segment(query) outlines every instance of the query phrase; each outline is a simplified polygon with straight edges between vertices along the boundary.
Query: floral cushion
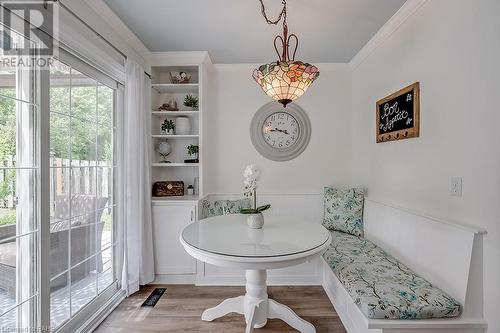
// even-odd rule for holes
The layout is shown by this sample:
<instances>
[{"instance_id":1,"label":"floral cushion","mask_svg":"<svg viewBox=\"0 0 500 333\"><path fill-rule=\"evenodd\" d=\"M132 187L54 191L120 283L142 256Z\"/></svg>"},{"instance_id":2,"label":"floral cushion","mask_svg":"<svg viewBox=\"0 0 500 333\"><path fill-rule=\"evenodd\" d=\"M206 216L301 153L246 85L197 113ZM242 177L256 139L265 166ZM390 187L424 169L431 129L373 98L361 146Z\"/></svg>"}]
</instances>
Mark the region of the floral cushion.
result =
<instances>
[{"instance_id":1,"label":"floral cushion","mask_svg":"<svg viewBox=\"0 0 500 333\"><path fill-rule=\"evenodd\" d=\"M363 221L362 219L365 190L360 188L340 189L325 187L324 190L324 215L323 224L327 229L341 231L357 236L363 236Z\"/></svg>"},{"instance_id":2,"label":"floral cushion","mask_svg":"<svg viewBox=\"0 0 500 333\"><path fill-rule=\"evenodd\" d=\"M218 200L212 201L207 199L203 199L201 203L201 220L210 217L223 215L230 214L235 214L239 213L242 208L250 208L252 203L251 199L229 200Z\"/></svg>"},{"instance_id":3,"label":"floral cushion","mask_svg":"<svg viewBox=\"0 0 500 333\"><path fill-rule=\"evenodd\" d=\"M457 301L416 274L411 270L371 242L366 239L334 231L332 235L332 243L323 256L339 280L367 318L376 319L421 319L451 317L459 316L461 312L461 306Z\"/></svg>"}]
</instances>

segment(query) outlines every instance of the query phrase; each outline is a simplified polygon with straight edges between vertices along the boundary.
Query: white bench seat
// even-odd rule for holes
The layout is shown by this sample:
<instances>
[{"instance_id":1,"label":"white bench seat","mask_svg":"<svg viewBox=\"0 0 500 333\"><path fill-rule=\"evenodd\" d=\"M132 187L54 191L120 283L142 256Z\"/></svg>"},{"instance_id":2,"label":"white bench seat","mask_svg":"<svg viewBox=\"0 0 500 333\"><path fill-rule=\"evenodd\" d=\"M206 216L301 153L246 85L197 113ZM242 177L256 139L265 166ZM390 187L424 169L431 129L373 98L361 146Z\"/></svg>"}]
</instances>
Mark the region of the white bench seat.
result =
<instances>
[{"instance_id":1,"label":"white bench seat","mask_svg":"<svg viewBox=\"0 0 500 333\"><path fill-rule=\"evenodd\" d=\"M323 286L346 330L350 333L484 333L488 326L483 317L482 237L485 231L448 221L435 218L416 212L365 198L363 213L364 234L363 239L336 233L331 247L322 259L323 267ZM389 280L392 285L401 284L402 290L390 288L378 283L382 277ZM432 306L424 305L424 298L428 299L429 294ZM379 297L366 297L375 290ZM414 307L408 305L408 300L416 300L409 303L414 303ZM353 246L349 251L349 242Z\"/></svg>"},{"instance_id":2,"label":"white bench seat","mask_svg":"<svg viewBox=\"0 0 500 333\"><path fill-rule=\"evenodd\" d=\"M332 231L332 243L323 256L339 280L353 299L355 303L366 317L372 319L423 319L453 317L459 316L461 311L461 305L453 298L421 277L370 241L366 239L340 232Z\"/></svg>"}]
</instances>

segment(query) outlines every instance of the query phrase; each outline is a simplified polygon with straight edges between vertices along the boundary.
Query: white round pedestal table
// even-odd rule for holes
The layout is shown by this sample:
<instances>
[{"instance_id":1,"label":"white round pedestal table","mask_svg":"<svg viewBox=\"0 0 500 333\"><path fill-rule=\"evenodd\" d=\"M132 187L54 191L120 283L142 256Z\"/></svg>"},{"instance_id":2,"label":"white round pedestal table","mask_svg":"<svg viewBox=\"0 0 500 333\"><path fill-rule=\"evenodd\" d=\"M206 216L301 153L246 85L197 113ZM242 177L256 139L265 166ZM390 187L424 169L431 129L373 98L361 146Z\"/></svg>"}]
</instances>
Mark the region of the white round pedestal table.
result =
<instances>
[{"instance_id":1,"label":"white round pedestal table","mask_svg":"<svg viewBox=\"0 0 500 333\"><path fill-rule=\"evenodd\" d=\"M227 299L215 307L205 310L202 315L202 320L211 321L232 312L243 314L247 323L246 332L252 332L254 328L260 328L265 326L268 318L274 318L281 319L294 328L304 333L316 333L314 326L301 318L287 306L268 298L267 289L267 270L282 268L299 264L310 260L314 257L319 255L327 248L331 241L331 235L322 225L314 223L296 223L284 220L266 218L265 224L262 229L252 229L248 228L245 215L235 214L209 218L189 225L182 232L180 240L186 251L195 258L201 261L218 266L235 268L246 270L246 295Z\"/></svg>"}]
</instances>

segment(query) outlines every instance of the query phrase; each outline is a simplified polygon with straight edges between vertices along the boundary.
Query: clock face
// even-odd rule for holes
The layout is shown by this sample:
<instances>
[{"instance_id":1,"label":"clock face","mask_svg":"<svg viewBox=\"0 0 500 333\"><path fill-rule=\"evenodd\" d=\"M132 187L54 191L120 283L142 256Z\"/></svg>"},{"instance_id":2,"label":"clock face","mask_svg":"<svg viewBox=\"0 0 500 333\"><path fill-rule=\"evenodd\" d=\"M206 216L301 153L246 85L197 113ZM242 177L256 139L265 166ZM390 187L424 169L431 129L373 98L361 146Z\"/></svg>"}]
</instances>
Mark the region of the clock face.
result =
<instances>
[{"instance_id":1,"label":"clock face","mask_svg":"<svg viewBox=\"0 0 500 333\"><path fill-rule=\"evenodd\" d=\"M262 132L266 144L276 149L286 149L294 145L299 138L300 132L300 128L296 118L292 116L289 112L277 112L268 116L264 121L262 128Z\"/></svg>"},{"instance_id":2,"label":"clock face","mask_svg":"<svg viewBox=\"0 0 500 333\"><path fill-rule=\"evenodd\" d=\"M290 103L285 110L284 108L276 102L269 102L261 107L255 114L250 125L250 136L253 144L257 151L263 156L274 161L288 161L300 155L306 148L309 142L311 134L311 125L308 117L304 110L294 103Z\"/></svg>"}]
</instances>

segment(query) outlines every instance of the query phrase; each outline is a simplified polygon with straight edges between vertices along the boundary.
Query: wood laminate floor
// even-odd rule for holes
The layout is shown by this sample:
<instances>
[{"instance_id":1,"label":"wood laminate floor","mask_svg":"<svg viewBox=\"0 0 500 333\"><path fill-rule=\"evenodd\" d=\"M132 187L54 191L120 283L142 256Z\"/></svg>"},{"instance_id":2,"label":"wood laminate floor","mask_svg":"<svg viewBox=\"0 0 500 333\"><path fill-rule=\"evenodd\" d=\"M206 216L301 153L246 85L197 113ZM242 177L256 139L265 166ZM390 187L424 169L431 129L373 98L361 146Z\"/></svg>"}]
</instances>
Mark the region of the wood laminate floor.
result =
<instances>
[{"instance_id":1,"label":"wood laminate floor","mask_svg":"<svg viewBox=\"0 0 500 333\"><path fill-rule=\"evenodd\" d=\"M95 332L102 333L127 332L125 333L156 332L203 332L242 333L246 330L243 315L231 314L211 322L202 322L201 317L202 312L207 308L215 306L225 299L244 294L244 287L198 287L191 285L153 285L142 288L139 292L124 300L98 328ZM340 320L322 287L318 286L287 286L283 287L268 287L268 296L290 307L300 316L314 325L318 333L342 333L346 332ZM253 331L259 333L282 332L298 332L282 321L273 319L268 321L267 325L261 329L256 329ZM141 305L155 287L166 287L167 290L155 307L141 307Z\"/></svg>"}]
</instances>

